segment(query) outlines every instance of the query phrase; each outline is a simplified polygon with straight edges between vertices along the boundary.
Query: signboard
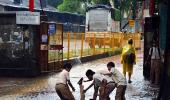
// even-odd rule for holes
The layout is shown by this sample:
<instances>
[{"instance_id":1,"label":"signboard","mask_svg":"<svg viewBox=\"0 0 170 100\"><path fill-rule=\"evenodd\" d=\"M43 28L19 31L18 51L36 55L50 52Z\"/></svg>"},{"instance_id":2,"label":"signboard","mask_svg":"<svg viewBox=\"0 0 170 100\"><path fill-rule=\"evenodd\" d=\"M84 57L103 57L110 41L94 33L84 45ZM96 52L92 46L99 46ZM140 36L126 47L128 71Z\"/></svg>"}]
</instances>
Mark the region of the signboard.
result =
<instances>
[{"instance_id":1,"label":"signboard","mask_svg":"<svg viewBox=\"0 0 170 100\"><path fill-rule=\"evenodd\" d=\"M129 25L130 27L134 27L135 23L135 21L133 20L129 20Z\"/></svg>"},{"instance_id":2,"label":"signboard","mask_svg":"<svg viewBox=\"0 0 170 100\"><path fill-rule=\"evenodd\" d=\"M49 24L49 28L48 32L51 36L52 35L56 33L56 25L54 24Z\"/></svg>"},{"instance_id":3,"label":"signboard","mask_svg":"<svg viewBox=\"0 0 170 100\"><path fill-rule=\"evenodd\" d=\"M16 24L23 24L36 25L40 25L40 13L39 12L35 12L23 11L20 11L16 12Z\"/></svg>"}]
</instances>

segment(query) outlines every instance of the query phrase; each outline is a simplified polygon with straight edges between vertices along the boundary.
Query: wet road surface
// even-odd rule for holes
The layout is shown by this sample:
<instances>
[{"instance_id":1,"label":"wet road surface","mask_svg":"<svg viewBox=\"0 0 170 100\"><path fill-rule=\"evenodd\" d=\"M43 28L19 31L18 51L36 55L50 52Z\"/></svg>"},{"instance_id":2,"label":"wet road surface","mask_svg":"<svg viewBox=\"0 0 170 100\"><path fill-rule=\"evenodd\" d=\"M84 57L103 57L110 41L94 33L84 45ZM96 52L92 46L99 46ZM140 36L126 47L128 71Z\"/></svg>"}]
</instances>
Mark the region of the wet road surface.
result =
<instances>
[{"instance_id":1,"label":"wet road surface","mask_svg":"<svg viewBox=\"0 0 170 100\"><path fill-rule=\"evenodd\" d=\"M60 100L58 96L55 91L55 84L57 80L58 76L58 74L54 74L48 75L44 75L34 78L0 78L0 100ZM151 88L149 82L150 81L145 81L143 77L143 67L142 69L143 61L143 57L142 53L138 53L137 58L138 58L137 63L134 67L134 72L132 76L132 83L127 85L126 96L126 100L154 100L158 91L158 88ZM76 99L76 100L80 100L79 93L79 87L77 83L78 81L81 77L85 77L85 73L87 69L91 69L95 71L104 69L107 70L106 67L107 62L112 61L116 62L115 63L117 68L122 72L122 66L120 63L120 56L113 56L115 57L110 57L98 60L83 64L77 65L73 67L70 73L71 81L73 85L76 89L75 93L74 91L73 93ZM85 95L86 95L86 100L88 100L92 98L93 92L93 88L89 89ZM114 100L115 94L116 88L110 96L112 100ZM90 82L88 83L84 83L85 89L90 83Z\"/></svg>"}]
</instances>

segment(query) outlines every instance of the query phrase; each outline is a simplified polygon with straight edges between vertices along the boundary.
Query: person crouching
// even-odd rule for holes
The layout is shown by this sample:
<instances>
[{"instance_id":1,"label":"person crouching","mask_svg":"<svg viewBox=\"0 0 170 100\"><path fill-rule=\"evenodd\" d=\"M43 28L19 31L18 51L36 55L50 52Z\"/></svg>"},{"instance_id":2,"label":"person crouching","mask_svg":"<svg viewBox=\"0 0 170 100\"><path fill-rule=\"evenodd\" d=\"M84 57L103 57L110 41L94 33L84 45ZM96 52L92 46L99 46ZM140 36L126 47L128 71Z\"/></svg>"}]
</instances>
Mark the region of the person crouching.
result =
<instances>
[{"instance_id":1,"label":"person crouching","mask_svg":"<svg viewBox=\"0 0 170 100\"><path fill-rule=\"evenodd\" d=\"M75 100L75 99L69 88L69 85L71 87L74 92L75 90L75 89L71 83L70 81L69 74L70 71L72 67L73 66L69 63L68 63L64 65L64 69L62 71L59 75L59 78L56 84L55 89L57 93L61 100Z\"/></svg>"}]
</instances>

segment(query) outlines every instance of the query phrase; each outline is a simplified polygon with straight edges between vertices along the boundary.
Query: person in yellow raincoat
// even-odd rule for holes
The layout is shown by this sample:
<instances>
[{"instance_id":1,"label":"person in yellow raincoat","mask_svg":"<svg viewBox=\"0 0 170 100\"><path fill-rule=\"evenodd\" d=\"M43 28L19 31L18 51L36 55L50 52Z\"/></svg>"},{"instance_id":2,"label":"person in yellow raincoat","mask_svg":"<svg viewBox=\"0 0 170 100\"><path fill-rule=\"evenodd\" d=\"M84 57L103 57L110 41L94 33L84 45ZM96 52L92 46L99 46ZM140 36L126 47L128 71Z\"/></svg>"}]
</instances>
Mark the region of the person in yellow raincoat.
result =
<instances>
[{"instance_id":1,"label":"person in yellow raincoat","mask_svg":"<svg viewBox=\"0 0 170 100\"><path fill-rule=\"evenodd\" d=\"M136 51L134 47L133 46L133 40L131 39L128 40L128 45L124 46L123 49L121 57L121 62L123 65L123 73L126 78L126 72L128 72L128 83L129 83L133 82L131 80L131 76L133 72L133 65L136 64ZM133 54L135 56L133 57L134 61L131 63L127 63L129 62L125 61L130 59L126 57L127 53L128 52L129 52Z\"/></svg>"}]
</instances>

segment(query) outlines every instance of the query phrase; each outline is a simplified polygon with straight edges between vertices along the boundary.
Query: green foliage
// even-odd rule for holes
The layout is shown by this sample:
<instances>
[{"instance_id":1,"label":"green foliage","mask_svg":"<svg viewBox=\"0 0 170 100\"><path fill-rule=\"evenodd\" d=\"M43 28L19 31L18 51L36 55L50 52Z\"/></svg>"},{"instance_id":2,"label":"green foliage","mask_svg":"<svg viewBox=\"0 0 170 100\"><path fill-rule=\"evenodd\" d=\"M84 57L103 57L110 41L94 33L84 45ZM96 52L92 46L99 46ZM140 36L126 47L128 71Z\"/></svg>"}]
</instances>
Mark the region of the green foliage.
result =
<instances>
[{"instance_id":1,"label":"green foliage","mask_svg":"<svg viewBox=\"0 0 170 100\"><path fill-rule=\"evenodd\" d=\"M115 8L112 12L111 16L113 20L114 19L116 21L120 21L121 19L121 14L120 10L116 9Z\"/></svg>"},{"instance_id":2,"label":"green foliage","mask_svg":"<svg viewBox=\"0 0 170 100\"><path fill-rule=\"evenodd\" d=\"M110 0L63 0L62 4L61 4L57 7L59 11L64 12L68 12L81 14L85 14L85 10L87 6L92 4L95 5L97 4L108 5L110 4ZM119 10L115 10L113 14L115 15L113 16L112 17L116 20L120 20L121 18L121 14ZM127 8L127 6L124 8L122 9L125 9L126 12L129 8ZM130 3L127 4L130 5ZM130 0L126 0L128 1Z\"/></svg>"},{"instance_id":3,"label":"green foliage","mask_svg":"<svg viewBox=\"0 0 170 100\"><path fill-rule=\"evenodd\" d=\"M92 0L93 4L99 4L108 5L109 4L109 0Z\"/></svg>"},{"instance_id":4,"label":"green foliage","mask_svg":"<svg viewBox=\"0 0 170 100\"><path fill-rule=\"evenodd\" d=\"M123 14L126 13L127 15L127 17L135 18L136 16L137 11L136 13L137 7L137 2L143 3L142 2L145 0L123 0L120 5L120 8L122 16L123 18ZM132 13L129 11L132 10Z\"/></svg>"},{"instance_id":5,"label":"green foliage","mask_svg":"<svg viewBox=\"0 0 170 100\"><path fill-rule=\"evenodd\" d=\"M81 14L85 14L85 10L87 6L87 5L92 4L94 5L99 4L108 5L109 4L109 0L63 0L62 4L61 4L58 6L57 7L59 11L64 12L68 12ZM83 5L85 6L82 6Z\"/></svg>"},{"instance_id":6,"label":"green foliage","mask_svg":"<svg viewBox=\"0 0 170 100\"><path fill-rule=\"evenodd\" d=\"M123 0L120 7L121 13L122 18L125 12L127 14L128 16L130 12L129 9L130 11L130 6L131 0Z\"/></svg>"},{"instance_id":7,"label":"green foliage","mask_svg":"<svg viewBox=\"0 0 170 100\"><path fill-rule=\"evenodd\" d=\"M104 48L96 48L95 50L97 55L98 54L108 53L109 56L120 55L122 52L122 48L117 48L117 46L114 50L111 48L105 48L106 53L105 51L104 53ZM60 57L62 56L58 56L58 52L54 51L49 51L48 53L48 57L49 61L51 61L55 60L59 57ZM79 57L80 55L81 50L80 49L78 50L70 50L69 54L69 58ZM93 55L93 49L83 49L83 56L86 56ZM66 59L67 59L68 53L69 52L63 52L63 58Z\"/></svg>"},{"instance_id":8,"label":"green foliage","mask_svg":"<svg viewBox=\"0 0 170 100\"><path fill-rule=\"evenodd\" d=\"M121 54L123 49L121 48L115 48L113 51L109 51L108 54L109 56L120 55Z\"/></svg>"},{"instance_id":9,"label":"green foliage","mask_svg":"<svg viewBox=\"0 0 170 100\"><path fill-rule=\"evenodd\" d=\"M79 0L64 0L62 4L58 6L58 10L62 12L68 12L81 14L85 13L83 12L84 10L82 8L82 2Z\"/></svg>"}]
</instances>

